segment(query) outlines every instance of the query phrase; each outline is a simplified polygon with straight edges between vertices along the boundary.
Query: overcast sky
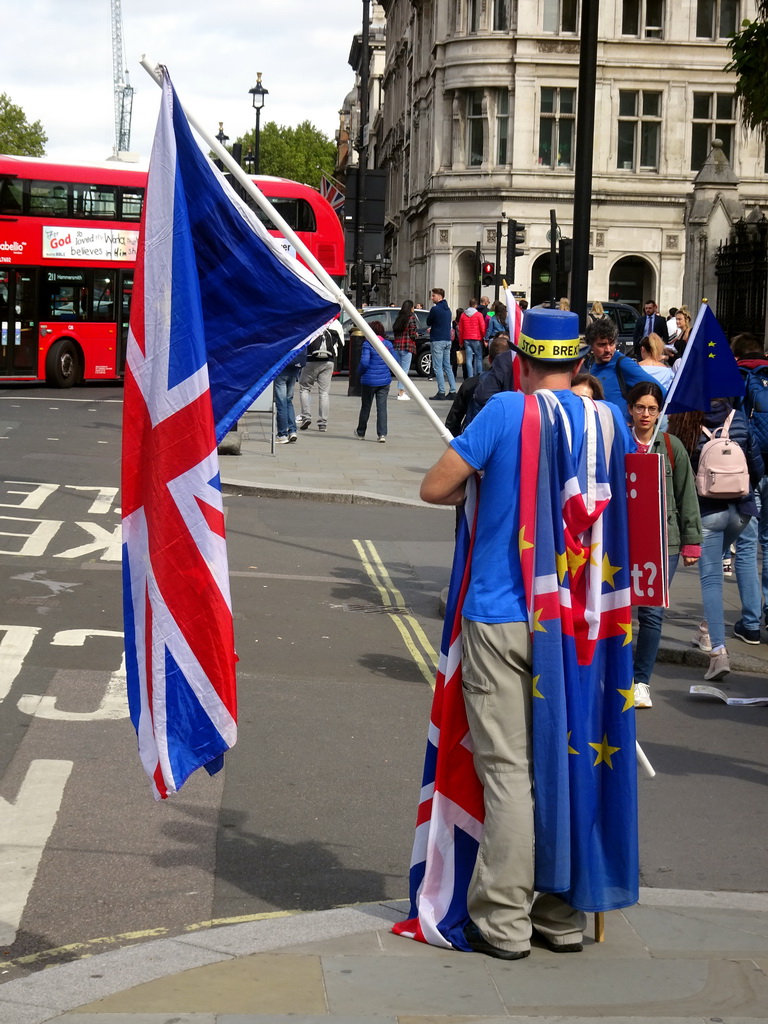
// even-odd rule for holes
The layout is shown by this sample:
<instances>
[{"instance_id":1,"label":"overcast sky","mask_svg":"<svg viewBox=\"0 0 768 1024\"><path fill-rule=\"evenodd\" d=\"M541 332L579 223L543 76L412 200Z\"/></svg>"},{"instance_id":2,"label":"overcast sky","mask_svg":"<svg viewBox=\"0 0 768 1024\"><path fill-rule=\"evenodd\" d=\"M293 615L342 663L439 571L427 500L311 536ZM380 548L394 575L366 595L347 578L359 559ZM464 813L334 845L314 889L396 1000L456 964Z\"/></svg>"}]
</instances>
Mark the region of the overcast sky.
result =
<instances>
[{"instance_id":1,"label":"overcast sky","mask_svg":"<svg viewBox=\"0 0 768 1024\"><path fill-rule=\"evenodd\" d=\"M354 33L361 31L361 0L169 0L122 0L123 38L131 84L134 89L131 149L148 158L158 112L160 91L138 62L142 53L167 66L182 103L215 136L219 120L232 141L255 125L255 117L248 90L256 84L256 72L263 71L263 84L269 92L261 119L291 126L307 119L333 139L342 102L355 83L348 57ZM29 121L40 120L48 137L46 156L65 162L100 161L111 155L115 137L110 0L24 0L6 11L0 35L0 90L22 107Z\"/></svg>"}]
</instances>

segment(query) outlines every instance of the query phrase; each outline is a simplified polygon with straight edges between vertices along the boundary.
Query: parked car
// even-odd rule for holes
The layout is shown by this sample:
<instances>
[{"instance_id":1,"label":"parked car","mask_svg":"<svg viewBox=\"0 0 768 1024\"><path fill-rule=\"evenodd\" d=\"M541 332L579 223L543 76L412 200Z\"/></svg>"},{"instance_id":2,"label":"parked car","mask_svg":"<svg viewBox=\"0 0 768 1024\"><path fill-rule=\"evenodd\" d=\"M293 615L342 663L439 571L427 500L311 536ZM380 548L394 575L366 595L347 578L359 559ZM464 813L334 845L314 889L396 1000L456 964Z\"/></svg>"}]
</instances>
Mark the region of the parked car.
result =
<instances>
[{"instance_id":1,"label":"parked car","mask_svg":"<svg viewBox=\"0 0 768 1024\"><path fill-rule=\"evenodd\" d=\"M641 318L637 310L633 307L627 304L609 301L602 302L605 313L615 322L619 332L618 336L617 349L621 352L631 354L633 347L633 338L636 325ZM590 301L587 308L589 313L593 305Z\"/></svg>"},{"instance_id":2,"label":"parked car","mask_svg":"<svg viewBox=\"0 0 768 1024\"><path fill-rule=\"evenodd\" d=\"M634 307L627 304L610 301L606 301L602 303L605 312L613 321L616 325L618 330L617 348L618 352L631 354L633 347L633 338L636 324L641 317ZM533 308L548 308L549 303L542 303ZM587 312L591 312L592 302L587 304Z\"/></svg>"},{"instance_id":3,"label":"parked car","mask_svg":"<svg viewBox=\"0 0 768 1024\"><path fill-rule=\"evenodd\" d=\"M421 377L429 377L431 373L431 358L429 330L426 325L428 310L414 309L413 312L418 322L418 336L416 342L416 354L410 368ZM394 339L393 328L394 322L399 312L399 307L366 307L361 312L364 319L369 323L375 320L381 321L385 329L385 335L390 341ZM342 313L341 323L346 343L348 343L351 332L355 326L348 314ZM345 344L343 362L339 365L339 369L345 369L348 365L349 345Z\"/></svg>"}]
</instances>

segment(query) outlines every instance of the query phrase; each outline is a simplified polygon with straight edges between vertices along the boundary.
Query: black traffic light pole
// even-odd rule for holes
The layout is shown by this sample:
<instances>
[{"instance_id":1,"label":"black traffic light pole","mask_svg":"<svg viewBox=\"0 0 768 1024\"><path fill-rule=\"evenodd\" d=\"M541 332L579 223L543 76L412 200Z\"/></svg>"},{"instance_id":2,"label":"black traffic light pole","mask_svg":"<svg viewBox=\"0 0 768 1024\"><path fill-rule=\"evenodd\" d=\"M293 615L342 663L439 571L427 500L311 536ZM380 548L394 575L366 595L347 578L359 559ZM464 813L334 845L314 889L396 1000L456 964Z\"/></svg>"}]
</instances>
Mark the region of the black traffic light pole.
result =
<instances>
[{"instance_id":1,"label":"black traffic light pole","mask_svg":"<svg viewBox=\"0 0 768 1024\"><path fill-rule=\"evenodd\" d=\"M523 249L518 247L524 245L524 239L525 225L515 220L508 221L507 238L507 250L506 271L505 275L507 283L511 288L514 283L515 277L515 265L516 257L524 255Z\"/></svg>"},{"instance_id":2,"label":"black traffic light pole","mask_svg":"<svg viewBox=\"0 0 768 1024\"><path fill-rule=\"evenodd\" d=\"M586 319L589 264L589 233L590 229L594 135L599 0L583 0L582 5L576 144L574 167L573 247L570 297L572 310L578 314L580 331L585 331Z\"/></svg>"},{"instance_id":3,"label":"black traffic light pole","mask_svg":"<svg viewBox=\"0 0 768 1024\"><path fill-rule=\"evenodd\" d=\"M355 305L361 309L363 303L365 266L364 257L364 235L365 227L362 213L363 201L365 193L365 176L367 156L368 89L369 79L369 29L370 15L369 0L363 0L363 13L361 47L360 86L360 134L358 142L357 190L355 200L355 249L354 258L356 279L355 286Z\"/></svg>"},{"instance_id":4,"label":"black traffic light pole","mask_svg":"<svg viewBox=\"0 0 768 1024\"><path fill-rule=\"evenodd\" d=\"M556 308L558 304L558 300L555 293L557 288L558 264L558 247L556 210L550 210L550 302L552 308Z\"/></svg>"},{"instance_id":5,"label":"black traffic light pole","mask_svg":"<svg viewBox=\"0 0 768 1024\"><path fill-rule=\"evenodd\" d=\"M502 232L505 221L498 221L496 225L496 252L494 294L494 301L498 303L500 291L501 276L500 272L501 264L502 242Z\"/></svg>"}]
</instances>

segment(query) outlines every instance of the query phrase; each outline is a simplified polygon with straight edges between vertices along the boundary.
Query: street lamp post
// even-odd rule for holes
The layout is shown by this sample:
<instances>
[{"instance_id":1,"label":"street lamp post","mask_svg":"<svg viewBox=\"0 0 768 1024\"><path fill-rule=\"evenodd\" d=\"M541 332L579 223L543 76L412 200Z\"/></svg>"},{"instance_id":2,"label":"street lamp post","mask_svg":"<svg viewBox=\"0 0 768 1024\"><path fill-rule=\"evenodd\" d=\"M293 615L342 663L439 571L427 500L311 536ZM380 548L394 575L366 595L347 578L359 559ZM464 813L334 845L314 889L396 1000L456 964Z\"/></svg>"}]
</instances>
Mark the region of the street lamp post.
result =
<instances>
[{"instance_id":1,"label":"street lamp post","mask_svg":"<svg viewBox=\"0 0 768 1024\"><path fill-rule=\"evenodd\" d=\"M222 147L226 147L226 144L229 140L229 136L226 135L223 130L223 122L219 122L219 132L215 137ZM214 161L219 169L223 171L223 164L219 158Z\"/></svg>"},{"instance_id":2,"label":"street lamp post","mask_svg":"<svg viewBox=\"0 0 768 1024\"><path fill-rule=\"evenodd\" d=\"M260 154L259 150L260 134L260 114L265 102L265 98L269 91L262 86L262 72L257 72L257 84L248 91L252 98L253 107L256 113L254 148L254 175L258 175L260 170Z\"/></svg>"}]
</instances>

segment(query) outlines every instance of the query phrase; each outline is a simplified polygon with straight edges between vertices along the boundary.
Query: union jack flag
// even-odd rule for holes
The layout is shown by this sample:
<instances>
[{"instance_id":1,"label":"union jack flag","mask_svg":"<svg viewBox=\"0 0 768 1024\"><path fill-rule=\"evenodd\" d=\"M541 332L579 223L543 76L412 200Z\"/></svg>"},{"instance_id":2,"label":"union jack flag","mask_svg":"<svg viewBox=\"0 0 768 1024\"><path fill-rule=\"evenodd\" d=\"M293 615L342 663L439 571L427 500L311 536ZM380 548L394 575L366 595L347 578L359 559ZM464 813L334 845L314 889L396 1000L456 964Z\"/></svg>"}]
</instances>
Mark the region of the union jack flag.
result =
<instances>
[{"instance_id":1,"label":"union jack flag","mask_svg":"<svg viewBox=\"0 0 768 1024\"><path fill-rule=\"evenodd\" d=\"M192 772L203 765L213 775L236 740L235 652L217 443L237 417L301 347L338 313L339 306L297 261L284 256L245 205L241 203L197 147L166 72L160 115L152 151L134 285L125 374L122 489L125 642L129 702L141 759L158 799L177 791Z\"/></svg>"},{"instance_id":2,"label":"union jack flag","mask_svg":"<svg viewBox=\"0 0 768 1024\"><path fill-rule=\"evenodd\" d=\"M635 904L638 894L636 767L628 562L624 476L625 436L607 405L585 400L585 439L577 458L569 418L553 393L541 392L524 400L520 519L517 534L533 645L533 772L535 788L535 866L537 891L556 892L574 908L591 912ZM483 790L475 772L462 690L461 609L470 578L474 529L483 493L478 477L468 482L467 496L457 534L410 872L411 907L409 919L395 926L393 931L434 945L466 950L467 893L484 825Z\"/></svg>"},{"instance_id":3,"label":"union jack flag","mask_svg":"<svg viewBox=\"0 0 768 1024\"><path fill-rule=\"evenodd\" d=\"M321 178L320 189L320 193L329 203L335 212L340 215L344 207L345 199L345 194L334 181L323 175Z\"/></svg>"},{"instance_id":4,"label":"union jack flag","mask_svg":"<svg viewBox=\"0 0 768 1024\"><path fill-rule=\"evenodd\" d=\"M520 307L514 294L510 288L506 288L505 293L507 308L507 320L509 329L510 341L516 345L521 331L523 312Z\"/></svg>"}]
</instances>

